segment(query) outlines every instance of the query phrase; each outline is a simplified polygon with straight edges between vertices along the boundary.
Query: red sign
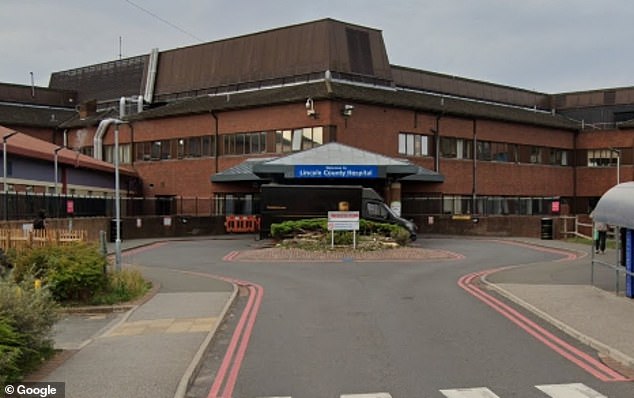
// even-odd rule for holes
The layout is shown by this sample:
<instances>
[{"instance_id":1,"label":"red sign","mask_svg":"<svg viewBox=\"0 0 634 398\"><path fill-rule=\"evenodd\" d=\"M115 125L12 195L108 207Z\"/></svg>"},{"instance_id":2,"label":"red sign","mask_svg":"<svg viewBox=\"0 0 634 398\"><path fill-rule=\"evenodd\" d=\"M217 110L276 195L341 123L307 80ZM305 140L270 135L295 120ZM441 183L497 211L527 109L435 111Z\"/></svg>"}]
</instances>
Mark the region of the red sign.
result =
<instances>
[{"instance_id":1,"label":"red sign","mask_svg":"<svg viewBox=\"0 0 634 398\"><path fill-rule=\"evenodd\" d=\"M558 201L553 201L551 204L551 209L552 213L559 213L560 211L560 202Z\"/></svg>"},{"instance_id":2,"label":"red sign","mask_svg":"<svg viewBox=\"0 0 634 398\"><path fill-rule=\"evenodd\" d=\"M73 214L74 212L74 201L72 200L67 200L66 206L67 204L67 208L66 210L68 214Z\"/></svg>"}]
</instances>

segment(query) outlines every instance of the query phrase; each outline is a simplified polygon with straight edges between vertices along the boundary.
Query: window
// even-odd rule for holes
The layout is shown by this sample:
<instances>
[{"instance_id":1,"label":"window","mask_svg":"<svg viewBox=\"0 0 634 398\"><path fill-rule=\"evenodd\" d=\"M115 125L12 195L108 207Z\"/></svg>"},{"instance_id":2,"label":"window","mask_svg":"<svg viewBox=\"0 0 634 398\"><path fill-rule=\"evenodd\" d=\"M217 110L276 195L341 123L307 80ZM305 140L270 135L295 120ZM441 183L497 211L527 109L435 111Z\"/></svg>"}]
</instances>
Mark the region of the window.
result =
<instances>
[{"instance_id":1,"label":"window","mask_svg":"<svg viewBox=\"0 0 634 398\"><path fill-rule=\"evenodd\" d=\"M468 159L473 159L473 143L471 140L459 138L449 137L440 137L440 156L445 158Z\"/></svg>"},{"instance_id":2,"label":"window","mask_svg":"<svg viewBox=\"0 0 634 398\"><path fill-rule=\"evenodd\" d=\"M281 153L297 151L310 149L321 145L324 143L323 132L323 127L320 126L316 127L309 127L291 130L278 130L275 132L276 140L276 152Z\"/></svg>"},{"instance_id":3,"label":"window","mask_svg":"<svg viewBox=\"0 0 634 398\"><path fill-rule=\"evenodd\" d=\"M492 142L491 147L492 161L507 162L516 162L516 146L512 144Z\"/></svg>"},{"instance_id":4,"label":"window","mask_svg":"<svg viewBox=\"0 0 634 398\"><path fill-rule=\"evenodd\" d=\"M532 148L531 146L530 159L530 163L532 163L537 164L542 163L542 148L533 146Z\"/></svg>"},{"instance_id":5,"label":"window","mask_svg":"<svg viewBox=\"0 0 634 398\"><path fill-rule=\"evenodd\" d=\"M480 160L484 161L488 161L492 160L491 151L491 142L485 141L478 141L476 146L477 150L477 159Z\"/></svg>"},{"instance_id":6,"label":"window","mask_svg":"<svg viewBox=\"0 0 634 398\"><path fill-rule=\"evenodd\" d=\"M132 159L132 144L120 144L119 147L119 163L126 164L131 163ZM108 145L104 147L104 160L107 162L114 163L114 145Z\"/></svg>"},{"instance_id":7,"label":"window","mask_svg":"<svg viewBox=\"0 0 634 398\"><path fill-rule=\"evenodd\" d=\"M413 156L429 156L429 137L425 135L406 133L400 133L398 141L398 153L402 155Z\"/></svg>"},{"instance_id":8,"label":"window","mask_svg":"<svg viewBox=\"0 0 634 398\"><path fill-rule=\"evenodd\" d=\"M599 167L616 166L617 162L617 158L618 154L614 150L606 149L591 149L587 151L588 165L590 167Z\"/></svg>"},{"instance_id":9,"label":"window","mask_svg":"<svg viewBox=\"0 0 634 398\"><path fill-rule=\"evenodd\" d=\"M161 149L161 141L155 141L151 143L151 160L158 160L160 159Z\"/></svg>"},{"instance_id":10,"label":"window","mask_svg":"<svg viewBox=\"0 0 634 398\"><path fill-rule=\"evenodd\" d=\"M549 159L549 163L553 165L556 165L567 166L569 161L569 151L561 149L553 148L550 149Z\"/></svg>"},{"instance_id":11,"label":"window","mask_svg":"<svg viewBox=\"0 0 634 398\"><path fill-rule=\"evenodd\" d=\"M266 132L261 133L244 133L225 135L223 136L224 142L224 154L229 155L240 155L252 153L261 153L266 152Z\"/></svg>"},{"instance_id":12,"label":"window","mask_svg":"<svg viewBox=\"0 0 634 398\"><path fill-rule=\"evenodd\" d=\"M458 158L458 153L457 149L458 139L454 138L446 137L440 137L440 156L448 158Z\"/></svg>"},{"instance_id":13,"label":"window","mask_svg":"<svg viewBox=\"0 0 634 398\"><path fill-rule=\"evenodd\" d=\"M386 219L388 218L388 214L387 210L383 204L368 202L367 205L367 211L369 216L375 218L382 219Z\"/></svg>"}]
</instances>

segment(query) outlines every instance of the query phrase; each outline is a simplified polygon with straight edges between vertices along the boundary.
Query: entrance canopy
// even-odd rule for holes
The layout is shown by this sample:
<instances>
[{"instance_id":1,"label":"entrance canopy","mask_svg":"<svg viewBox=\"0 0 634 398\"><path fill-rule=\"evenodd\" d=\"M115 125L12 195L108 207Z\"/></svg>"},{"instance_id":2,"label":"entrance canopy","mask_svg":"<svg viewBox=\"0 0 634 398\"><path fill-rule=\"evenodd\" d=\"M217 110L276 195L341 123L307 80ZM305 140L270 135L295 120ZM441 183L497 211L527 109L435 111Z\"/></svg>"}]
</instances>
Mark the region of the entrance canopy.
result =
<instances>
[{"instance_id":1,"label":"entrance canopy","mask_svg":"<svg viewBox=\"0 0 634 398\"><path fill-rule=\"evenodd\" d=\"M278 176L287 179L367 179L392 178L396 179L419 173L420 167L404 160L396 159L342 144L333 142L308 150L289 155L284 157L255 165L253 170L256 175L263 176ZM443 178L440 174L428 171L429 182L442 182Z\"/></svg>"},{"instance_id":2,"label":"entrance canopy","mask_svg":"<svg viewBox=\"0 0 634 398\"><path fill-rule=\"evenodd\" d=\"M350 180L385 179L424 182L443 182L444 178L441 174L421 167L405 160L397 159L338 143L333 142L300 152L277 158L263 158L249 159L238 165L211 176L211 182L257 182L301 179L314 181L323 180L337 180L346 179Z\"/></svg>"},{"instance_id":3,"label":"entrance canopy","mask_svg":"<svg viewBox=\"0 0 634 398\"><path fill-rule=\"evenodd\" d=\"M592 213L592 217L594 221L627 228L634 229L634 182L628 182L617 185L606 192L599 201L595 209Z\"/></svg>"}]
</instances>

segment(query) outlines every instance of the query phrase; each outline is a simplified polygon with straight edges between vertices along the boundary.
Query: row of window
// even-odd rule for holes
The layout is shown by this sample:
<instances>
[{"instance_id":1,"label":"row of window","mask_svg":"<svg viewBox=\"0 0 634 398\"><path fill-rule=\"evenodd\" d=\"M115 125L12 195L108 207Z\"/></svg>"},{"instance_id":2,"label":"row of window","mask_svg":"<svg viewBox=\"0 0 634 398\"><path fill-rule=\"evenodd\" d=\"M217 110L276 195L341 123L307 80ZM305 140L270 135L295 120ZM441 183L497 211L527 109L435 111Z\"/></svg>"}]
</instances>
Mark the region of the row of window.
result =
<instances>
[{"instance_id":1,"label":"row of window","mask_svg":"<svg viewBox=\"0 0 634 398\"><path fill-rule=\"evenodd\" d=\"M446 195L442 197L433 197L407 196L402 198L402 213L409 215L444 214L469 214L492 215L548 215L553 213L553 202L559 204L560 199L553 197L514 197L492 196L479 196L474 199L469 196L455 195Z\"/></svg>"},{"instance_id":2,"label":"row of window","mask_svg":"<svg viewBox=\"0 0 634 398\"><path fill-rule=\"evenodd\" d=\"M212 135L180 138L140 142L134 143L134 161L151 161L173 159L193 158L215 156L216 137ZM284 153L309 149L324 144L323 127L314 127L289 130L275 130L275 147L276 153ZM257 132L255 133L248 133L228 134L220 136L222 155L240 155L264 153L268 152L267 143L267 132ZM132 163L132 144L120 144L119 149L119 163ZM104 159L109 162L114 162L114 145L105 145L104 150ZM92 156L92 147L82 148L82 153Z\"/></svg>"},{"instance_id":3,"label":"row of window","mask_svg":"<svg viewBox=\"0 0 634 398\"><path fill-rule=\"evenodd\" d=\"M565 149L487 141L477 141L474 149L474 140L452 137L440 137L438 150L441 157L457 159L473 159L474 155L481 161L542 164L566 166L571 165L571 151ZM216 151L216 137L212 135L140 142L133 144L120 144L119 149L119 161L124 164L132 162L134 156L134 161L151 161L173 159L208 157L214 156ZM311 149L324 143L323 127L293 129L274 131L276 153L287 153ZM248 133L220 135L222 155L238 155L257 154L269 152L267 145L267 132ZM418 157L429 156L433 150L433 137L421 134L400 133L398 137L398 155ZM620 153L613 149L587 150L587 166L592 167L615 166ZM104 149L104 159L109 162L114 162L114 145L106 145ZM92 147L84 147L81 152L92 156Z\"/></svg>"},{"instance_id":4,"label":"row of window","mask_svg":"<svg viewBox=\"0 0 634 398\"><path fill-rule=\"evenodd\" d=\"M439 144L439 155L444 158L467 159L473 159L474 154L479 161L489 161L560 165L565 166L569 165L571 151L563 149L487 141L476 141L475 154L473 140L451 137L440 137ZM433 137L421 134L399 133L398 149L399 155L414 156L429 156L433 143Z\"/></svg>"}]
</instances>

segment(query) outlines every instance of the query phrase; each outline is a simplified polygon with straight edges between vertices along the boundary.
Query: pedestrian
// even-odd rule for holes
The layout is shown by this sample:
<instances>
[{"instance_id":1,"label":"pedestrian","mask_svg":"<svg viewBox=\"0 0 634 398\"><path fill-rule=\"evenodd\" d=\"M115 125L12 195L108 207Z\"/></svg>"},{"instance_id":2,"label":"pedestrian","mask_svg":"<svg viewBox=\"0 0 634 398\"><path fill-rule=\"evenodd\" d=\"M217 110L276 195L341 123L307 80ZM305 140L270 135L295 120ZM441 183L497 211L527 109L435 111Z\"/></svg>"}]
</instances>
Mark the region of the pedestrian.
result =
<instances>
[{"instance_id":1,"label":"pedestrian","mask_svg":"<svg viewBox=\"0 0 634 398\"><path fill-rule=\"evenodd\" d=\"M607 224L600 222L595 223L595 228L597 232L595 243L595 253L600 253L598 252L604 253L606 248L606 244L607 232L608 228Z\"/></svg>"},{"instance_id":2,"label":"pedestrian","mask_svg":"<svg viewBox=\"0 0 634 398\"><path fill-rule=\"evenodd\" d=\"M44 210L40 210L37 215L33 223L33 228L37 230L42 230L46 228L46 214Z\"/></svg>"}]
</instances>

